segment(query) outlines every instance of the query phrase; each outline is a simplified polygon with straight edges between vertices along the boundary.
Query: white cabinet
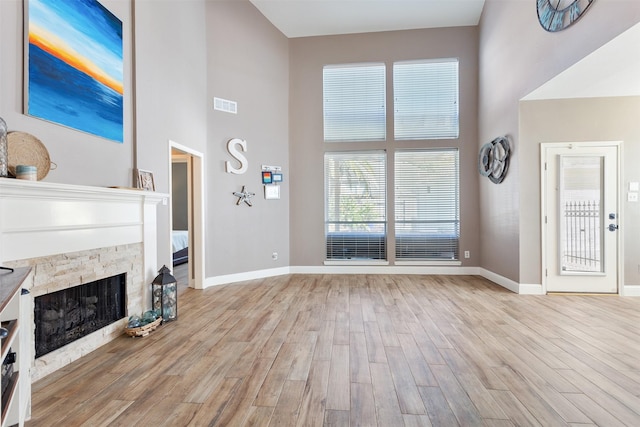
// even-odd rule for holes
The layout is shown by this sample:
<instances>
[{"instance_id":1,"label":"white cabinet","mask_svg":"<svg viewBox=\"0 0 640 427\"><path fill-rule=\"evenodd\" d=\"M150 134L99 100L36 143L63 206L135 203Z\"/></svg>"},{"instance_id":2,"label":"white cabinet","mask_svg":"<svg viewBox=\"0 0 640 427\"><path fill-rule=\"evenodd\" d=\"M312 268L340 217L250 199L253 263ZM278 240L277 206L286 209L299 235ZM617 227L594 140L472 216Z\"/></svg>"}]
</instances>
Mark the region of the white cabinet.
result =
<instances>
[{"instance_id":1,"label":"white cabinet","mask_svg":"<svg viewBox=\"0 0 640 427\"><path fill-rule=\"evenodd\" d=\"M0 359L3 363L1 377L0 399L2 403L1 426L23 426L26 418L30 416L30 364L31 332L28 326L30 317L28 309L32 309L30 294L22 295L23 283L31 273L31 268L18 268L12 272L5 270L0 270L0 323L7 335L0 340Z\"/></svg>"}]
</instances>

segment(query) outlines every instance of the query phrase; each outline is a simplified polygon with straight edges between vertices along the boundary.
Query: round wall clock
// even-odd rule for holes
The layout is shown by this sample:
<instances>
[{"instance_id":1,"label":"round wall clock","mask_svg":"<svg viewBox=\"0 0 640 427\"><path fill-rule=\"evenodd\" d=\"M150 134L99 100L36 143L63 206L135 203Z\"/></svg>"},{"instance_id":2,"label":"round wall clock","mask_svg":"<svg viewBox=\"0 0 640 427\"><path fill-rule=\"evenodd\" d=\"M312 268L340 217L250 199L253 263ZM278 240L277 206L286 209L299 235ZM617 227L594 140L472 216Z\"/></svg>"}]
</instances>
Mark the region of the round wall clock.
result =
<instances>
[{"instance_id":1,"label":"round wall clock","mask_svg":"<svg viewBox=\"0 0 640 427\"><path fill-rule=\"evenodd\" d=\"M555 32L560 31L568 27L577 21L589 8L595 0L536 0L537 4L537 13L539 22L544 29L550 32Z\"/></svg>"}]
</instances>

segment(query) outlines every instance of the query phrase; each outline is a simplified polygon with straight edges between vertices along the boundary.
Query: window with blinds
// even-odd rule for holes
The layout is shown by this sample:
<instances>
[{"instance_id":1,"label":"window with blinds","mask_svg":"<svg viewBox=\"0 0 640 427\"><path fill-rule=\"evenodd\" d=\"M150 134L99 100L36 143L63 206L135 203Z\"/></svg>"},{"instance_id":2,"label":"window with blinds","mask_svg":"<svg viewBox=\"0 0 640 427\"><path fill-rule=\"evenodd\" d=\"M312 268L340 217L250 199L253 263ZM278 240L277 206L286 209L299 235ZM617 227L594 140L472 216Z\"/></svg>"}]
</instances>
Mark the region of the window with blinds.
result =
<instances>
[{"instance_id":1,"label":"window with blinds","mask_svg":"<svg viewBox=\"0 0 640 427\"><path fill-rule=\"evenodd\" d=\"M458 59L441 59L430 61L415 61L395 62L393 67L394 113L395 140L432 139L442 139L459 138L458 77Z\"/></svg>"},{"instance_id":2,"label":"window with blinds","mask_svg":"<svg viewBox=\"0 0 640 427\"><path fill-rule=\"evenodd\" d=\"M459 260L460 213L459 200L459 160L458 149L443 149L398 151L395 155L395 220L396 260Z\"/></svg>"},{"instance_id":3,"label":"window with blinds","mask_svg":"<svg viewBox=\"0 0 640 427\"><path fill-rule=\"evenodd\" d=\"M325 214L326 256L327 260L351 260L355 259L376 260L386 260L386 153L382 151L368 151L366 152L327 152L324 157L325 181Z\"/></svg>"},{"instance_id":4,"label":"window with blinds","mask_svg":"<svg viewBox=\"0 0 640 427\"><path fill-rule=\"evenodd\" d=\"M382 141L386 139L386 111L385 64L355 64L353 65L337 65L325 66L323 70L323 102L324 124L324 142L353 141Z\"/></svg>"}]
</instances>

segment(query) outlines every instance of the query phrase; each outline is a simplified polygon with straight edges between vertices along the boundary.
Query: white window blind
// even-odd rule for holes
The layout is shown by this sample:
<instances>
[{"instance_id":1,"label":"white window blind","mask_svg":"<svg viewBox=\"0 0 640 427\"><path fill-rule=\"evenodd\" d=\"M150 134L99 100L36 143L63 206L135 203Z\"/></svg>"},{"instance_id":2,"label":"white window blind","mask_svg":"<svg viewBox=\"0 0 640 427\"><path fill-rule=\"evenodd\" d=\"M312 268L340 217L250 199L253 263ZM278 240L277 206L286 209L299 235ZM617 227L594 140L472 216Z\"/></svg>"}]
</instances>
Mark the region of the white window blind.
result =
<instances>
[{"instance_id":1,"label":"white window blind","mask_svg":"<svg viewBox=\"0 0 640 427\"><path fill-rule=\"evenodd\" d=\"M386 153L382 151L370 151L366 152L333 152L325 153L324 161L325 175L325 214L326 256L327 260L346 259L386 259Z\"/></svg>"},{"instance_id":2,"label":"white window blind","mask_svg":"<svg viewBox=\"0 0 640 427\"><path fill-rule=\"evenodd\" d=\"M354 65L325 66L323 70L323 102L324 124L324 142L352 141L378 141L385 140L386 134L385 64L356 64Z\"/></svg>"},{"instance_id":3,"label":"white window blind","mask_svg":"<svg viewBox=\"0 0 640 427\"><path fill-rule=\"evenodd\" d=\"M395 220L396 260L459 260L459 238L460 234L459 215L459 160L458 149L446 149L399 151L395 153Z\"/></svg>"},{"instance_id":4,"label":"white window blind","mask_svg":"<svg viewBox=\"0 0 640 427\"><path fill-rule=\"evenodd\" d=\"M459 138L458 78L458 62L455 58L430 61L410 61L394 63L393 70L395 140L428 139L444 139Z\"/></svg>"}]
</instances>

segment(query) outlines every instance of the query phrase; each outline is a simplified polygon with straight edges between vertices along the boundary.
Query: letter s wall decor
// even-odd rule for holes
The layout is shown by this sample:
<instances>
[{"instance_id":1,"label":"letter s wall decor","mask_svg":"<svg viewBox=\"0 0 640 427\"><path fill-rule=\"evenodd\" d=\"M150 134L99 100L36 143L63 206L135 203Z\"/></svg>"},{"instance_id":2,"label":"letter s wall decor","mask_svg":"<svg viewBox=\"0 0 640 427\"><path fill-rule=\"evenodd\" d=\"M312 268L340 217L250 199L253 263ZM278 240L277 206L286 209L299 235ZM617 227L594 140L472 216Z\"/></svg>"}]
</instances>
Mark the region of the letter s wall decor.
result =
<instances>
[{"instance_id":1,"label":"letter s wall decor","mask_svg":"<svg viewBox=\"0 0 640 427\"><path fill-rule=\"evenodd\" d=\"M245 153L247 150L247 142L238 138L234 138L229 140L227 144L227 149L230 154L234 158L239 162L240 166L239 168L234 167L231 161L225 161L225 170L227 173L238 174L243 174L247 171L248 167L248 162L246 157L242 154L238 148L238 145Z\"/></svg>"}]
</instances>

